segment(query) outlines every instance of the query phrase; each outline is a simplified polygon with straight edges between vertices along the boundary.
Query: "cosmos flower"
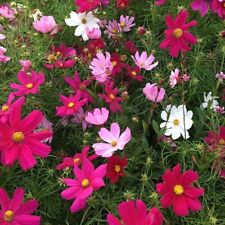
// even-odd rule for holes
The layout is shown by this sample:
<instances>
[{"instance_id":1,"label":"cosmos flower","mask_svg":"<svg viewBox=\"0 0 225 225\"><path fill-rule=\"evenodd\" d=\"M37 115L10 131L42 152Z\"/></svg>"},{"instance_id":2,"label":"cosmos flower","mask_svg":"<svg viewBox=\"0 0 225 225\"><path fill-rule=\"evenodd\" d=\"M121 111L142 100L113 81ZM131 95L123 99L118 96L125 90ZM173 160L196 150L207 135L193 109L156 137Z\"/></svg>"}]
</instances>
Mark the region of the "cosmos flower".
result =
<instances>
[{"instance_id":1,"label":"cosmos flower","mask_svg":"<svg viewBox=\"0 0 225 225\"><path fill-rule=\"evenodd\" d=\"M212 3L212 11L218 14L218 16L222 18L223 19L225 19L225 1L223 0L213 0Z\"/></svg>"},{"instance_id":2,"label":"cosmos flower","mask_svg":"<svg viewBox=\"0 0 225 225\"><path fill-rule=\"evenodd\" d=\"M7 49L1 46L0 47L0 63L8 63L6 62L10 61L11 58L5 55L5 53L7 50Z\"/></svg>"},{"instance_id":3,"label":"cosmos flower","mask_svg":"<svg viewBox=\"0 0 225 225\"><path fill-rule=\"evenodd\" d=\"M199 11L202 17L206 15L211 6L212 2L212 0L194 0L191 4L192 9L195 11Z\"/></svg>"},{"instance_id":4,"label":"cosmos flower","mask_svg":"<svg viewBox=\"0 0 225 225\"><path fill-rule=\"evenodd\" d=\"M122 14L120 17L119 26L120 26L122 31L125 32L129 32L134 25L135 27L135 23L133 23L134 21L134 17L125 16L125 18Z\"/></svg>"},{"instance_id":5,"label":"cosmos flower","mask_svg":"<svg viewBox=\"0 0 225 225\"><path fill-rule=\"evenodd\" d=\"M153 84L147 83L144 89L143 88L143 92L148 100L155 102L160 102L164 99L165 93L165 92L164 88L160 88L155 84L157 83Z\"/></svg>"},{"instance_id":6,"label":"cosmos flower","mask_svg":"<svg viewBox=\"0 0 225 225\"><path fill-rule=\"evenodd\" d=\"M75 0L74 2L75 4L78 8L78 12L81 13L88 11L90 11L96 9L101 3L101 1L99 0Z\"/></svg>"},{"instance_id":7,"label":"cosmos flower","mask_svg":"<svg viewBox=\"0 0 225 225\"><path fill-rule=\"evenodd\" d=\"M204 101L201 105L201 107L206 108L215 109L219 104L217 100L216 99L220 97L214 96L212 96L212 92L210 92L206 95L205 91L204 93Z\"/></svg>"},{"instance_id":8,"label":"cosmos flower","mask_svg":"<svg viewBox=\"0 0 225 225\"><path fill-rule=\"evenodd\" d=\"M108 120L109 114L109 110L108 110L105 108L100 108L102 109L96 108L95 108L93 112L94 113L88 112L85 118L86 121L91 124L98 125L102 125Z\"/></svg>"},{"instance_id":9,"label":"cosmos flower","mask_svg":"<svg viewBox=\"0 0 225 225\"><path fill-rule=\"evenodd\" d=\"M171 75L170 76L169 81L171 88L174 88L177 83L179 82L180 78L180 73L179 69L176 68L175 71L171 71Z\"/></svg>"}]
</instances>

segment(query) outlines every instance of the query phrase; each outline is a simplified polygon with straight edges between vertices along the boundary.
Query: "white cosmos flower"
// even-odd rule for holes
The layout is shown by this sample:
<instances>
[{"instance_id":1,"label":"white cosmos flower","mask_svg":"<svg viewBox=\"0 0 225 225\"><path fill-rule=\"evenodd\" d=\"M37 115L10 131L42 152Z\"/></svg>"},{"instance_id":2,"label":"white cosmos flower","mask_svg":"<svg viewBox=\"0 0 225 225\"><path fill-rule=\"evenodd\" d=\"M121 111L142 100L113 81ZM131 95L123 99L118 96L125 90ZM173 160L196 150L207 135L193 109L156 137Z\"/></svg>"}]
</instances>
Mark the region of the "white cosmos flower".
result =
<instances>
[{"instance_id":1,"label":"white cosmos flower","mask_svg":"<svg viewBox=\"0 0 225 225\"><path fill-rule=\"evenodd\" d=\"M184 139L188 139L190 137L188 131L192 126L193 122L192 120L193 112L191 111L187 111L186 107L185 105L181 105L177 107L175 106L168 105L166 108L166 111L162 111L161 116L161 117L165 122L161 123L160 126L161 128L165 128L166 129L165 134L167 136L172 136L173 141L174 140L178 139L181 136L181 134Z\"/></svg>"},{"instance_id":2,"label":"white cosmos flower","mask_svg":"<svg viewBox=\"0 0 225 225\"><path fill-rule=\"evenodd\" d=\"M65 23L69 26L74 26L76 27L74 35L77 36L82 36L83 40L86 41L90 38L88 37L87 32L87 28L90 30L94 29L92 28L96 28L100 29L99 25L97 24L101 21L98 18L94 17L93 13L91 11L87 13L86 12L82 13L77 13L73 11L70 14L70 18L65 19Z\"/></svg>"},{"instance_id":3,"label":"white cosmos flower","mask_svg":"<svg viewBox=\"0 0 225 225\"><path fill-rule=\"evenodd\" d=\"M200 105L204 108L208 108L210 105L210 109L216 109L216 108L219 104L217 100L214 100L219 97L215 96L212 96L212 92L210 92L206 95L205 91L204 93L204 102Z\"/></svg>"}]
</instances>

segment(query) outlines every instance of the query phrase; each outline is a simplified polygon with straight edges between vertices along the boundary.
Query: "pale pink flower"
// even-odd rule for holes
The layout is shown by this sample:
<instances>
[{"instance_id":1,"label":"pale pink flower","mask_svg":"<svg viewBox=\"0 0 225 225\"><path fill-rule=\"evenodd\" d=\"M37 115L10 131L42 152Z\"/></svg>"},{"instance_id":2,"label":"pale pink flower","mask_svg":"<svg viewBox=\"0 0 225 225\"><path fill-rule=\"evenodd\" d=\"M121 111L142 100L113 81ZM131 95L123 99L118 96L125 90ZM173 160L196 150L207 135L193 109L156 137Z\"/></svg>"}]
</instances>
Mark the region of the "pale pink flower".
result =
<instances>
[{"instance_id":1,"label":"pale pink flower","mask_svg":"<svg viewBox=\"0 0 225 225\"><path fill-rule=\"evenodd\" d=\"M11 58L7 56L5 56L5 51L6 53L7 49L1 46L0 47L0 63L5 63L9 61L10 61Z\"/></svg>"},{"instance_id":2,"label":"pale pink flower","mask_svg":"<svg viewBox=\"0 0 225 225\"><path fill-rule=\"evenodd\" d=\"M175 71L171 71L170 79L169 80L171 88L175 87L175 86L178 82L180 78L179 75L180 71L179 73L179 69L175 69Z\"/></svg>"},{"instance_id":3,"label":"pale pink flower","mask_svg":"<svg viewBox=\"0 0 225 225\"><path fill-rule=\"evenodd\" d=\"M135 23L133 23L134 21L134 17L130 17L128 16L124 17L122 14L120 17L119 27L120 26L123 32L129 32L131 29L131 27L135 26Z\"/></svg>"},{"instance_id":4,"label":"pale pink flower","mask_svg":"<svg viewBox=\"0 0 225 225\"><path fill-rule=\"evenodd\" d=\"M25 71L30 69L30 68L32 64L30 60L19 60L20 65L22 66L22 70L26 70Z\"/></svg>"},{"instance_id":5,"label":"pale pink flower","mask_svg":"<svg viewBox=\"0 0 225 225\"><path fill-rule=\"evenodd\" d=\"M154 102L160 102L164 99L165 93L165 92L164 88L159 88L156 84L156 83L153 84L147 83L144 89L143 88L143 93L145 94L147 99Z\"/></svg>"},{"instance_id":6,"label":"pale pink flower","mask_svg":"<svg viewBox=\"0 0 225 225\"><path fill-rule=\"evenodd\" d=\"M111 73L113 69L113 65L111 61L111 56L109 52L106 52L106 56L104 56L104 54L100 52L96 54L96 58L93 59L90 66L89 67L92 71L92 75L94 76L96 80L102 83L106 81L111 74Z\"/></svg>"},{"instance_id":7,"label":"pale pink flower","mask_svg":"<svg viewBox=\"0 0 225 225\"><path fill-rule=\"evenodd\" d=\"M127 127L125 131L120 135L120 128L118 124L116 123L112 123L111 126L110 130L109 130L105 128L101 128L99 132L98 133L101 139L107 143L96 143L91 146L94 148L96 154L101 156L104 157L111 157L115 151L119 150L123 150L125 146L131 139L131 132L129 128Z\"/></svg>"},{"instance_id":8,"label":"pale pink flower","mask_svg":"<svg viewBox=\"0 0 225 225\"><path fill-rule=\"evenodd\" d=\"M11 21L11 20L15 19L16 10L12 8L11 7L9 4L3 4L1 5L0 6L0 16L5 18Z\"/></svg>"},{"instance_id":9,"label":"pale pink flower","mask_svg":"<svg viewBox=\"0 0 225 225\"><path fill-rule=\"evenodd\" d=\"M108 119L109 115L109 110L108 110L105 108L100 108L102 109L96 108L95 108L93 113L89 112L88 112L86 117L85 118L86 121L91 124L97 125L101 125L105 123Z\"/></svg>"},{"instance_id":10,"label":"pale pink flower","mask_svg":"<svg viewBox=\"0 0 225 225\"><path fill-rule=\"evenodd\" d=\"M142 52L141 55L140 55L138 51L135 53L135 57L133 56L131 56L135 62L136 65L140 68L142 68L148 71L152 70L154 68L158 65L158 61L153 64L152 64L155 58L153 55L148 56L146 51Z\"/></svg>"},{"instance_id":11,"label":"pale pink flower","mask_svg":"<svg viewBox=\"0 0 225 225\"><path fill-rule=\"evenodd\" d=\"M94 28L96 27L91 28L87 27L86 30L86 31L88 38L93 39L99 39L101 36L101 30L98 28Z\"/></svg>"},{"instance_id":12,"label":"pale pink flower","mask_svg":"<svg viewBox=\"0 0 225 225\"><path fill-rule=\"evenodd\" d=\"M41 20L37 20L33 22L33 25L36 31L37 30L38 32L45 33L51 33L49 34L53 35L57 33L59 29L58 26L55 21L53 16L44 16L39 19Z\"/></svg>"}]
</instances>

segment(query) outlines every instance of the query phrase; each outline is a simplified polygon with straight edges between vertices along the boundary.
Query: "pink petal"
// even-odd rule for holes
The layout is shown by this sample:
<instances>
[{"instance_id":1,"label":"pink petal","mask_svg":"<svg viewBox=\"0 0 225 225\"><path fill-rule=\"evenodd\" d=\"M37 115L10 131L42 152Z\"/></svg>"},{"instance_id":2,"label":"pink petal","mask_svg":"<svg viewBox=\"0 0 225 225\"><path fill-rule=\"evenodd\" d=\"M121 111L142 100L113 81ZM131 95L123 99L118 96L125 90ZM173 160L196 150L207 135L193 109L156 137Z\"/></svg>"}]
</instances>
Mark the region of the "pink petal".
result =
<instances>
[{"instance_id":1,"label":"pink petal","mask_svg":"<svg viewBox=\"0 0 225 225\"><path fill-rule=\"evenodd\" d=\"M17 224L24 225L40 225L41 218L40 216L26 215L18 215L17 217L16 215L14 221L19 223Z\"/></svg>"},{"instance_id":2,"label":"pink petal","mask_svg":"<svg viewBox=\"0 0 225 225\"><path fill-rule=\"evenodd\" d=\"M38 201L36 200L28 200L28 201L22 204L20 208L16 211L16 215L27 214L31 214L35 212L35 211L38 207Z\"/></svg>"},{"instance_id":3,"label":"pink petal","mask_svg":"<svg viewBox=\"0 0 225 225\"><path fill-rule=\"evenodd\" d=\"M24 190L21 188L17 188L14 193L13 196L12 200L11 201L11 205L10 203L12 211L17 211L19 209L24 197Z\"/></svg>"},{"instance_id":4,"label":"pink petal","mask_svg":"<svg viewBox=\"0 0 225 225\"><path fill-rule=\"evenodd\" d=\"M122 225L122 224L119 219L118 219L113 215L110 213L107 215L107 219L108 225Z\"/></svg>"},{"instance_id":5,"label":"pink petal","mask_svg":"<svg viewBox=\"0 0 225 225\"><path fill-rule=\"evenodd\" d=\"M70 211L71 213L75 213L85 208L86 206L86 201L88 200L84 199L76 199L73 203L71 207L70 206Z\"/></svg>"},{"instance_id":6,"label":"pink petal","mask_svg":"<svg viewBox=\"0 0 225 225\"><path fill-rule=\"evenodd\" d=\"M0 188L0 202L1 208L3 211L7 211L9 209L10 205L10 200L7 192L2 188Z\"/></svg>"}]
</instances>

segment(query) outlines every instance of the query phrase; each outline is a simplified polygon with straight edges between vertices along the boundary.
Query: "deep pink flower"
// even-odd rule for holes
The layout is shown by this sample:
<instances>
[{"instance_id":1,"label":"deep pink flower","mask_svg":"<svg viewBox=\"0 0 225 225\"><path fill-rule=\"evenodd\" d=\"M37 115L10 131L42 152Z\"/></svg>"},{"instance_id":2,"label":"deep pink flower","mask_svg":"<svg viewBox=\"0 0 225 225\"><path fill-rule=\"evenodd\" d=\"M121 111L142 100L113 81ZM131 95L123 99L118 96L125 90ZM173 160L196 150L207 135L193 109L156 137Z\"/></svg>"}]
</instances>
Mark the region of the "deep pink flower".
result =
<instances>
[{"instance_id":1,"label":"deep pink flower","mask_svg":"<svg viewBox=\"0 0 225 225\"><path fill-rule=\"evenodd\" d=\"M109 105L110 111L114 112L118 112L122 111L122 106L121 108L120 102L122 101L121 97L117 97L118 93L119 95L119 90L116 86L114 89L114 83L112 82L109 82L105 83L105 94L99 94L99 96L105 100Z\"/></svg>"},{"instance_id":2,"label":"deep pink flower","mask_svg":"<svg viewBox=\"0 0 225 225\"><path fill-rule=\"evenodd\" d=\"M110 129L111 130L109 130L105 128L101 128L99 132L98 133L101 139L107 143L96 143L91 146L94 148L96 154L101 156L104 157L111 157L115 151L119 150L123 150L125 146L131 139L131 132L128 126L124 132L120 134L120 127L118 123L112 123Z\"/></svg>"},{"instance_id":3,"label":"deep pink flower","mask_svg":"<svg viewBox=\"0 0 225 225\"><path fill-rule=\"evenodd\" d=\"M0 110L0 121L4 122L4 123L8 122L9 117L11 113L14 108L19 107L23 105L24 105L25 101L25 98L23 97L21 97L14 101L15 97L15 96L12 92L8 97L8 99L6 103L2 105L1 109Z\"/></svg>"},{"instance_id":4,"label":"deep pink flower","mask_svg":"<svg viewBox=\"0 0 225 225\"><path fill-rule=\"evenodd\" d=\"M109 111L105 108L100 108L102 109L96 108L95 108L93 112L94 113L88 112L85 118L86 121L91 124L98 125L103 125L108 119L109 115Z\"/></svg>"},{"instance_id":5,"label":"deep pink flower","mask_svg":"<svg viewBox=\"0 0 225 225\"><path fill-rule=\"evenodd\" d=\"M1 5L0 6L0 16L1 16L11 21L11 20L15 19L16 10L12 8L11 7L9 4L3 4Z\"/></svg>"},{"instance_id":6,"label":"deep pink flower","mask_svg":"<svg viewBox=\"0 0 225 225\"><path fill-rule=\"evenodd\" d=\"M23 202L24 196L24 190L21 188L17 188L14 192L12 199L10 199L6 191L2 188L0 188L0 224L3 225L23 225L27 224L32 225L40 225L41 218L40 216L30 215L35 212L38 207L38 201L34 199Z\"/></svg>"},{"instance_id":7,"label":"deep pink flower","mask_svg":"<svg viewBox=\"0 0 225 225\"><path fill-rule=\"evenodd\" d=\"M36 94L40 91L39 90L40 85L44 83L45 79L45 77L43 73L38 73L34 71L31 71L31 73L27 73L26 71L22 71L22 70L18 72L17 77L17 78L21 84L11 83L10 86L12 89L16 89L17 91L13 93L17 96L21 96L31 94Z\"/></svg>"},{"instance_id":8,"label":"deep pink flower","mask_svg":"<svg viewBox=\"0 0 225 225\"><path fill-rule=\"evenodd\" d=\"M6 53L7 49L1 46L0 47L0 63L8 63L6 62L10 61L11 58L7 56L5 56L5 51Z\"/></svg>"},{"instance_id":9,"label":"deep pink flower","mask_svg":"<svg viewBox=\"0 0 225 225\"><path fill-rule=\"evenodd\" d=\"M94 154L90 156L88 156L90 149L90 147L88 146L84 146L80 153L76 153L73 157L65 157L63 160L63 162L56 166L57 170L61 170L67 168L67 167L72 168L76 165L80 167L85 159L90 159L88 160L92 161L98 157L96 154Z\"/></svg>"},{"instance_id":10,"label":"deep pink flower","mask_svg":"<svg viewBox=\"0 0 225 225\"><path fill-rule=\"evenodd\" d=\"M138 49L134 42L130 41L125 41L125 44L124 45L127 51L129 51L130 54L135 54L136 51L137 53Z\"/></svg>"},{"instance_id":11,"label":"deep pink flower","mask_svg":"<svg viewBox=\"0 0 225 225\"><path fill-rule=\"evenodd\" d=\"M156 0L155 3L155 5L160 6L160 5L164 5L165 4L167 0Z\"/></svg>"},{"instance_id":12,"label":"deep pink flower","mask_svg":"<svg viewBox=\"0 0 225 225\"><path fill-rule=\"evenodd\" d=\"M182 174L179 163L178 165L174 167L172 171L169 169L166 170L163 176L163 183L157 183L157 191L162 197L160 201L162 208L167 208L173 205L173 212L178 216L186 216L189 214L189 210L194 211L199 211L202 207L202 205L198 198L204 194L204 188L198 188L193 186L193 182L198 181L198 174L192 170L188 170Z\"/></svg>"},{"instance_id":13,"label":"deep pink flower","mask_svg":"<svg viewBox=\"0 0 225 225\"><path fill-rule=\"evenodd\" d=\"M81 94L81 98L86 99L87 99L88 102L92 102L93 104L93 99L89 92L87 88L90 85L91 81L89 79L82 81L80 79L79 73L76 71L75 71L73 79L72 80L69 76L65 77L65 82L69 84L69 86L73 89L75 93L79 93Z\"/></svg>"},{"instance_id":14,"label":"deep pink flower","mask_svg":"<svg viewBox=\"0 0 225 225\"><path fill-rule=\"evenodd\" d=\"M191 4L192 9L195 11L199 11L201 15L201 16L205 16L210 8L211 6L212 0L194 0Z\"/></svg>"},{"instance_id":15,"label":"deep pink flower","mask_svg":"<svg viewBox=\"0 0 225 225\"><path fill-rule=\"evenodd\" d=\"M57 68L62 69L71 68L73 67L75 63L75 59L74 58L76 55L76 51L75 49L71 47L68 47L63 43L58 46L52 46L50 50L50 54L48 54L47 59L47 63L44 64L45 67L49 69Z\"/></svg>"},{"instance_id":16,"label":"deep pink flower","mask_svg":"<svg viewBox=\"0 0 225 225\"><path fill-rule=\"evenodd\" d=\"M191 50L190 46L188 45L192 45L196 43L197 41L196 37L187 31L191 27L196 26L197 22L194 20L186 24L186 21L189 15L188 11L186 10L181 10L174 21L171 15L166 16L165 21L168 27L168 29L164 31L166 38L161 42L160 47L160 48L165 49L169 48L171 57L178 57L179 52L187 52Z\"/></svg>"},{"instance_id":17,"label":"deep pink flower","mask_svg":"<svg viewBox=\"0 0 225 225\"><path fill-rule=\"evenodd\" d=\"M119 219L112 214L110 213L107 215L107 219L108 225L162 225L164 220L162 214L158 208L151 208L148 213L147 210L146 206L142 200L138 200L134 201L130 200L125 202L123 202L118 205L118 211L121 218L122 219Z\"/></svg>"},{"instance_id":18,"label":"deep pink flower","mask_svg":"<svg viewBox=\"0 0 225 225\"><path fill-rule=\"evenodd\" d=\"M113 76L120 73L121 72L123 67L125 67L125 65L121 60L120 56L117 52L113 52L115 53L112 53L111 58L111 60L113 67L111 74Z\"/></svg>"},{"instance_id":19,"label":"deep pink flower","mask_svg":"<svg viewBox=\"0 0 225 225\"><path fill-rule=\"evenodd\" d=\"M212 10L218 14L220 18L221 17L223 19L225 19L225 0L213 0L212 5Z\"/></svg>"},{"instance_id":20,"label":"deep pink flower","mask_svg":"<svg viewBox=\"0 0 225 225\"><path fill-rule=\"evenodd\" d=\"M138 51L137 53L136 51L135 56L136 57L132 56L132 57L135 62L135 63L138 67L146 70L149 71L156 67L158 65L158 61L154 63L152 62L156 59L155 58L153 55L147 56L147 52L143 51L145 52L140 53L142 54L140 56Z\"/></svg>"},{"instance_id":21,"label":"deep pink flower","mask_svg":"<svg viewBox=\"0 0 225 225\"><path fill-rule=\"evenodd\" d=\"M136 66L133 68L132 68L128 65L126 65L126 67L129 77L132 77L130 78L140 81L144 80L143 79L143 75L140 74L141 69L137 66Z\"/></svg>"},{"instance_id":22,"label":"deep pink flower","mask_svg":"<svg viewBox=\"0 0 225 225\"><path fill-rule=\"evenodd\" d=\"M99 0L75 0L74 3L78 8L78 12L81 13L88 11L91 11L97 8L98 8L101 3L101 1Z\"/></svg>"},{"instance_id":23,"label":"deep pink flower","mask_svg":"<svg viewBox=\"0 0 225 225\"><path fill-rule=\"evenodd\" d=\"M81 99L81 94L79 91L75 96L71 96L67 97L63 95L60 96L60 101L65 105L56 107L57 112L56 115L62 117L66 116L73 115L78 112L81 107L87 103L87 99Z\"/></svg>"},{"instance_id":24,"label":"deep pink flower","mask_svg":"<svg viewBox=\"0 0 225 225\"><path fill-rule=\"evenodd\" d=\"M122 10L128 7L129 5L129 0L116 0L116 7Z\"/></svg>"},{"instance_id":25,"label":"deep pink flower","mask_svg":"<svg viewBox=\"0 0 225 225\"><path fill-rule=\"evenodd\" d=\"M97 81L102 82L100 83L107 81L108 79L111 74L113 67L113 65L111 61L111 56L109 52L106 52L106 56L104 56L104 54L100 52L96 54L96 58L95 58L91 61L91 65L88 67L92 70L91 72L94 77Z\"/></svg>"},{"instance_id":26,"label":"deep pink flower","mask_svg":"<svg viewBox=\"0 0 225 225\"><path fill-rule=\"evenodd\" d=\"M159 88L156 84L156 83L153 84L147 83L144 89L143 88L143 92L148 100L155 102L160 102L164 99L165 93L165 92L164 88Z\"/></svg>"},{"instance_id":27,"label":"deep pink flower","mask_svg":"<svg viewBox=\"0 0 225 225\"><path fill-rule=\"evenodd\" d=\"M44 158L48 156L51 150L50 146L49 146L40 142L52 136L52 133L48 131L34 132L34 131L43 119L44 117L40 111L36 110L33 111L23 119L21 119L21 106L19 107L15 107L12 111L9 118L9 123L7 124L0 121L0 149L2 156L2 164L8 166L12 166L17 159L21 167L25 170L32 168L36 163L34 156L38 156L39 157Z\"/></svg>"},{"instance_id":28,"label":"deep pink flower","mask_svg":"<svg viewBox=\"0 0 225 225\"><path fill-rule=\"evenodd\" d=\"M106 164L104 164L95 169L93 165L88 159L84 159L82 166L82 169L79 169L77 165L74 168L74 174L76 179L64 179L65 184L70 187L68 189L64 190L61 194L62 198L69 200L75 199L75 200L69 210L73 213L77 212L84 208L85 208L86 204L87 204L87 200L95 190L97 190L104 186L105 186L104 180L103 179L106 173Z\"/></svg>"},{"instance_id":29,"label":"deep pink flower","mask_svg":"<svg viewBox=\"0 0 225 225\"><path fill-rule=\"evenodd\" d=\"M59 30L58 26L55 21L53 16L44 16L40 18L40 19L33 22L33 25L36 31L37 30L38 32L45 33L50 33L52 35L56 34Z\"/></svg>"}]
</instances>

